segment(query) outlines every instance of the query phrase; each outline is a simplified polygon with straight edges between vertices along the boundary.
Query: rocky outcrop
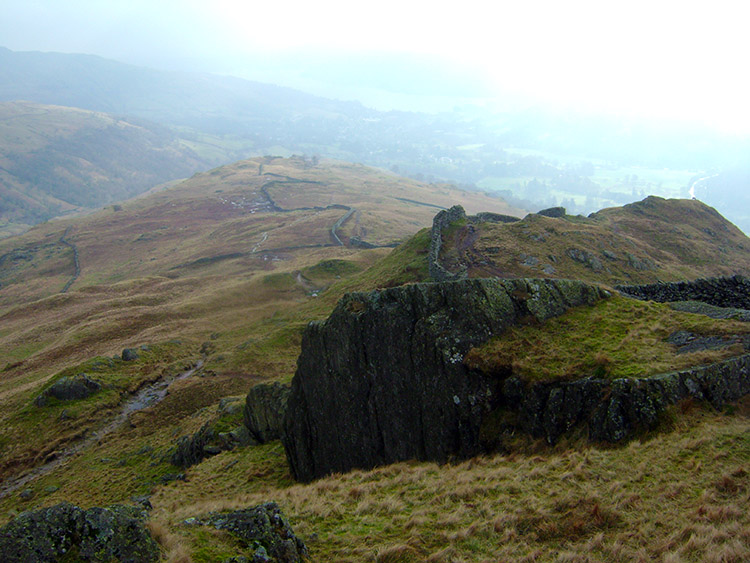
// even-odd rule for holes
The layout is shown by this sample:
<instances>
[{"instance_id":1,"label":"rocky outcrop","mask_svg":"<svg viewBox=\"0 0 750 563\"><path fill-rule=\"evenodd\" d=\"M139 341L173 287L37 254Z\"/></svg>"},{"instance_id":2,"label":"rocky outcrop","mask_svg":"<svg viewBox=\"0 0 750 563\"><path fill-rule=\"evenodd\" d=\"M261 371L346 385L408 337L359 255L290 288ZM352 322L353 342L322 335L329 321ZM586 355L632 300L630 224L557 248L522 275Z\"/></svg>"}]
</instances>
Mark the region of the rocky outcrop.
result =
<instances>
[{"instance_id":1,"label":"rocky outcrop","mask_svg":"<svg viewBox=\"0 0 750 563\"><path fill-rule=\"evenodd\" d=\"M655 428L667 407L689 398L707 401L717 408L739 399L750 392L750 354L710 365L641 379L619 379L612 381L597 379L583 379L578 381L528 384L516 377L509 377L503 385L501 403L493 415L489 416L482 437L491 444L504 433L521 431L554 443L567 431L578 425L586 425L589 438L594 441L619 442L638 432ZM493 425L493 419L501 419L503 423Z\"/></svg>"},{"instance_id":2,"label":"rocky outcrop","mask_svg":"<svg viewBox=\"0 0 750 563\"><path fill-rule=\"evenodd\" d=\"M225 397L219 401L214 417L204 423L194 434L181 436L172 450L170 457L170 463L185 468L196 464L211 456L240 447L255 445L259 443L250 432L243 422L243 418L246 405L242 397Z\"/></svg>"},{"instance_id":3,"label":"rocky outcrop","mask_svg":"<svg viewBox=\"0 0 750 563\"><path fill-rule=\"evenodd\" d=\"M473 216L467 216L462 206L456 205L447 210L440 211L433 219L428 256L428 270L431 279L436 282L466 279L467 275L465 268L453 273L445 268L440 260L440 253L442 248L444 232L452 225L466 223L473 225L490 222L510 223L520 221L517 217L488 212L483 212Z\"/></svg>"},{"instance_id":4,"label":"rocky outcrop","mask_svg":"<svg viewBox=\"0 0 750 563\"><path fill-rule=\"evenodd\" d=\"M67 502L51 507L22 513L0 530L0 551L2 561L9 563L36 563L60 561L73 561L145 563L159 560L159 547L143 525L147 513L139 508L115 505L108 508L92 508L84 510Z\"/></svg>"},{"instance_id":5,"label":"rocky outcrop","mask_svg":"<svg viewBox=\"0 0 750 563\"><path fill-rule=\"evenodd\" d=\"M180 437L177 443L175 450L171 455L170 462L174 465L185 468L199 463L204 459L221 452L222 448L214 444L217 437L215 432L209 423L205 423L195 434Z\"/></svg>"},{"instance_id":6,"label":"rocky outcrop","mask_svg":"<svg viewBox=\"0 0 750 563\"><path fill-rule=\"evenodd\" d=\"M186 435L179 438L170 458L171 464L186 468L196 464L211 456L240 447L257 445L258 441L253 437L244 425L237 426L224 432L216 430L216 426L222 421L210 421L203 424L197 432L191 435Z\"/></svg>"},{"instance_id":7,"label":"rocky outcrop","mask_svg":"<svg viewBox=\"0 0 750 563\"><path fill-rule=\"evenodd\" d=\"M62 401L67 401L86 398L100 389L102 384L90 378L85 374L82 373L72 377L63 376L59 379L35 398L34 402L36 406L42 407L47 405L51 399L56 399Z\"/></svg>"},{"instance_id":8,"label":"rocky outcrop","mask_svg":"<svg viewBox=\"0 0 750 563\"><path fill-rule=\"evenodd\" d=\"M700 314L717 319L733 319L745 322L750 322L750 310L727 307L719 307L698 301L680 301L678 302L670 302L669 307L675 310Z\"/></svg>"},{"instance_id":9,"label":"rocky outcrop","mask_svg":"<svg viewBox=\"0 0 750 563\"><path fill-rule=\"evenodd\" d=\"M552 207L538 211L538 215L553 218L564 218L566 215L566 211L565 207Z\"/></svg>"},{"instance_id":10,"label":"rocky outcrop","mask_svg":"<svg viewBox=\"0 0 750 563\"><path fill-rule=\"evenodd\" d=\"M139 357L138 351L133 348L126 348L122 350L121 359L127 362L137 360Z\"/></svg>"},{"instance_id":11,"label":"rocky outcrop","mask_svg":"<svg viewBox=\"0 0 750 563\"><path fill-rule=\"evenodd\" d=\"M585 250L577 248L569 248L566 252L569 257L596 272L601 272L604 268L602 262L593 254Z\"/></svg>"},{"instance_id":12,"label":"rocky outcrop","mask_svg":"<svg viewBox=\"0 0 750 563\"><path fill-rule=\"evenodd\" d=\"M494 223L514 223L522 220L518 217L502 214L491 212L480 212L475 215L467 217L470 222L477 223L485 223L489 222Z\"/></svg>"},{"instance_id":13,"label":"rocky outcrop","mask_svg":"<svg viewBox=\"0 0 750 563\"><path fill-rule=\"evenodd\" d=\"M473 456L481 451L479 435L483 417L500 402L502 382L497 378L469 371L462 361L466 352L514 324L542 322L574 306L589 304L609 295L603 289L581 282L565 280L523 280L472 279L453 282L417 284L368 293L352 293L343 297L327 321L310 323L303 336L302 350L289 397L282 438L293 475L304 482L330 473L412 459L443 461Z\"/></svg>"},{"instance_id":14,"label":"rocky outcrop","mask_svg":"<svg viewBox=\"0 0 750 563\"><path fill-rule=\"evenodd\" d=\"M465 272L452 273L446 270L440 262L440 252L442 247L443 237L443 233L450 225L461 221L465 221L467 217L463 207L457 205L452 207L448 210L441 211L434 217L431 232L430 244L428 254L428 270L431 279L435 281L445 281L465 278Z\"/></svg>"},{"instance_id":15,"label":"rocky outcrop","mask_svg":"<svg viewBox=\"0 0 750 563\"><path fill-rule=\"evenodd\" d=\"M280 438L282 433L284 415L286 411L290 388L277 382L267 384L259 384L250 389L246 399L244 411L244 423L254 439L261 443L266 443Z\"/></svg>"},{"instance_id":16,"label":"rocky outcrop","mask_svg":"<svg viewBox=\"0 0 750 563\"><path fill-rule=\"evenodd\" d=\"M746 310L750 309L750 279L740 275L736 276L699 279L692 281L686 281L640 285L623 285L615 287L618 291L625 295L639 299L664 302L699 301L713 306Z\"/></svg>"},{"instance_id":17,"label":"rocky outcrop","mask_svg":"<svg viewBox=\"0 0 750 563\"><path fill-rule=\"evenodd\" d=\"M750 335L746 334L742 335L711 335L707 336L701 335L687 331L680 330L671 334L665 341L676 346L676 354L683 354L708 350L716 350L739 346L742 346L746 352L750 350Z\"/></svg>"},{"instance_id":18,"label":"rocky outcrop","mask_svg":"<svg viewBox=\"0 0 750 563\"><path fill-rule=\"evenodd\" d=\"M293 530L276 503L270 502L250 508L227 513L212 514L203 519L197 519L190 523L209 525L221 530L226 530L247 546L254 549L253 558L245 561L259 562L300 563L305 560L308 553L304 542L294 534Z\"/></svg>"}]
</instances>

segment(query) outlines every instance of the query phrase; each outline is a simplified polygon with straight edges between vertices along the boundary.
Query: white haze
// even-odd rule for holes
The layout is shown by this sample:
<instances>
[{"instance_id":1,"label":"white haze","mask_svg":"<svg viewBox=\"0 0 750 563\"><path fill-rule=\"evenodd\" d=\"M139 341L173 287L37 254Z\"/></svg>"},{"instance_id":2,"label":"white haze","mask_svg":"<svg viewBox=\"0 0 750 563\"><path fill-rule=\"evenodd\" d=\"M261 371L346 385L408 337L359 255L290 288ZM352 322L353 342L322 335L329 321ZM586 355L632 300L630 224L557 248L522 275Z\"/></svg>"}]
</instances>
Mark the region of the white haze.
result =
<instances>
[{"instance_id":1,"label":"white haze","mask_svg":"<svg viewBox=\"0 0 750 563\"><path fill-rule=\"evenodd\" d=\"M384 0L371 3L332 0L271 2L249 2L245 0L179 1L4 1L0 16L0 44L11 49L90 53L150 67L217 72L294 87L332 97L360 100L379 109L441 110L468 103L506 109L541 103L560 109L701 122L730 133L750 134L750 84L746 70L746 57L750 50L750 35L744 31L744 11L738 2L629 1L625 2L579 1L489 2L470 0L459 3Z\"/></svg>"},{"instance_id":2,"label":"white haze","mask_svg":"<svg viewBox=\"0 0 750 563\"><path fill-rule=\"evenodd\" d=\"M381 145L341 155L341 145L353 139L338 138L304 149L390 168L417 178L452 181L494 192L527 208L564 204L572 213L585 213L652 195L700 198L750 233L750 80L745 66L750 43L744 8L737 1L689 2L665 1L539 0L438 2L382 0L368 3L339 0L256 2L244 0L115 0L4 0L0 9L0 46L16 51L47 51L85 53L156 69L209 72L280 85L339 100L358 100L373 109L444 113L439 116L401 116L397 129L409 121L437 124L414 129L403 147L389 146L394 129L381 138L364 126L354 137ZM392 150L400 155L390 159L378 156Z\"/></svg>"}]
</instances>

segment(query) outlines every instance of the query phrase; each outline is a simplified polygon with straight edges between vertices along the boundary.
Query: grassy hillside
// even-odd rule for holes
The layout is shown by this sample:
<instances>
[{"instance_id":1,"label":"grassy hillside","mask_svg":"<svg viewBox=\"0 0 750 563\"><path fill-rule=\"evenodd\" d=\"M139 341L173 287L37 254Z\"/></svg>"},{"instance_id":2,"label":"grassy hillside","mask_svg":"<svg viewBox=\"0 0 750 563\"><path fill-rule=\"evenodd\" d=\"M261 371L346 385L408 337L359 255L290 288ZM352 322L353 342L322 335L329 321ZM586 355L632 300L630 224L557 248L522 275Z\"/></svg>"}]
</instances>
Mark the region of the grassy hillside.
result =
<instances>
[{"instance_id":1,"label":"grassy hillside","mask_svg":"<svg viewBox=\"0 0 750 563\"><path fill-rule=\"evenodd\" d=\"M441 259L451 272L465 267L471 277L495 276L504 277L545 277L582 279L610 284L625 283L645 283L740 273L747 275L750 271L750 241L745 234L710 207L697 200L669 200L652 196L639 202L600 211L587 217L579 216L549 217L536 214L529 215L522 221L510 224L491 223L456 225L445 233Z\"/></svg>"},{"instance_id":2,"label":"grassy hillside","mask_svg":"<svg viewBox=\"0 0 750 563\"><path fill-rule=\"evenodd\" d=\"M181 524L187 517L215 510L252 506L269 498L276 499L311 549L312 561L393 562L575 561L580 562L684 561L741 562L750 557L750 517L745 509L748 499L750 451L747 404L742 411L729 416L686 406L669 433L652 436L620 448L606 449L567 442L553 449L531 442L513 453L476 458L460 464L400 463L373 470L331 476L306 485L291 484L279 446L271 445L240 453L221 454L188 471L187 482L161 487L153 497L155 526L173 562L190 554L193 561L215 561L238 553L228 536L200 534Z\"/></svg>"},{"instance_id":3,"label":"grassy hillside","mask_svg":"<svg viewBox=\"0 0 750 563\"><path fill-rule=\"evenodd\" d=\"M422 184L362 166L329 161L315 163L302 159L258 158L198 174L178 185L80 218L43 223L22 236L0 241L0 342L4 353L0 366L0 395L8 408L0 417L6 425L5 440L29 430L23 419L12 419L15 413L24 410L41 389L70 369L86 372L92 358L112 357L126 347L180 341L180 351L174 356L187 363L205 357L205 370L222 375L204 382L201 392L209 402L219 393L247 391L247 377L292 377L303 326L311 319L325 316L345 290L393 285L426 277L426 232L399 250L390 248L430 224L435 210L459 201L471 209L491 208L499 212L516 212L500 200L446 186ZM49 451L49 435L34 432L34 439L20 440L15 450L4 452L1 469L11 455L17 467L34 464ZM97 424L123 399L100 396L73 427L78 430L57 437L64 441ZM125 377L122 389L131 389L162 374L163 366ZM355 236L372 247L366 249L351 243Z\"/></svg>"},{"instance_id":4,"label":"grassy hillside","mask_svg":"<svg viewBox=\"0 0 750 563\"><path fill-rule=\"evenodd\" d=\"M200 157L166 128L141 121L116 118L106 114L66 107L41 105L28 102L7 102L0 105L0 236L15 234L29 226L62 214L99 207L110 202L128 198L166 181L187 176L206 166L207 161Z\"/></svg>"},{"instance_id":5,"label":"grassy hillside","mask_svg":"<svg viewBox=\"0 0 750 563\"><path fill-rule=\"evenodd\" d=\"M326 160L257 158L198 174L180 184L83 217L40 224L23 235L0 241L0 426L0 478L4 484L31 470L40 475L0 498L0 523L21 511L66 500L85 506L100 506L148 494L153 507L150 526L169 562L220 561L242 553L242 547L227 534L184 524L185 519L220 509L276 500L309 547L313 561L482 561L493 560L634 561L743 561L750 555L750 521L747 514L749 458L747 405L739 404L731 415L683 403L673 410L665 430L619 448L592 446L573 437L552 448L519 437L516 450L456 464L407 463L326 478L307 485L293 484L280 443L225 451L185 470L169 462L177 440L209 423L222 432L241 422L241 414L221 406L220 399L242 399L251 385L264 380L289 380L294 372L302 328L311 320L326 317L344 292L388 287L427 279L428 228L437 209L459 203L470 212L520 213L501 201L442 185L425 185L367 167ZM744 326L617 298L588 309L574 310L550 324L509 333L505 349L482 348L469 358L481 368L504 362L531 373L533 365L555 371L604 368L614 377L624 360L641 365L654 359L650 346L664 352L663 335L677 328L708 334L748 332ZM514 225L482 225L476 240L490 240L484 229L518 229L524 234L602 237L613 224L615 240L654 262L669 248L668 230L660 235L658 218L674 201L657 211L608 210L591 219L551 219L534 215ZM35 397L63 378L85 373L103 387L89 398L35 405ZM203 361L196 374L174 380L160 404L123 416L122 425L102 433L123 411L136 390L179 375ZM595 355L610 333L630 330L629 346L605 350L608 363ZM642 224L623 219L646 214L652 246L638 247ZM683 273L690 278L710 269L698 260L691 264L688 246ZM714 221L705 225L738 246L744 243ZM125 362L119 356L124 347L136 348L139 358ZM571 342L588 353L569 355Z\"/></svg>"}]
</instances>

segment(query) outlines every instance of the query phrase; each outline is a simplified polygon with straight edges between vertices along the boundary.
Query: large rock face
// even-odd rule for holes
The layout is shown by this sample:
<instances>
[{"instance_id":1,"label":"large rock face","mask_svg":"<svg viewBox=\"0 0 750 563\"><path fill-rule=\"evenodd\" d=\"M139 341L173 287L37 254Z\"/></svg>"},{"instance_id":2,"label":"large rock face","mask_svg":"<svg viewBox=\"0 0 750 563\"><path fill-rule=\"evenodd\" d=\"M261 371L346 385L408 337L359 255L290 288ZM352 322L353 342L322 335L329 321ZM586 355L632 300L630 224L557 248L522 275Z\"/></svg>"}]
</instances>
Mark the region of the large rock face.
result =
<instances>
[{"instance_id":1,"label":"large rock face","mask_svg":"<svg viewBox=\"0 0 750 563\"><path fill-rule=\"evenodd\" d=\"M288 402L282 439L294 477L304 482L330 473L412 459L443 461L476 455L480 450L479 433L483 415L494 407L501 397L501 380L468 371L462 359L470 348L481 344L513 324L541 321L563 313L572 306L590 304L608 295L603 289L580 282L564 280L505 280L473 279L433 284L417 284L369 293L353 293L343 297L327 321L309 324L303 337L302 349Z\"/></svg>"}]
</instances>

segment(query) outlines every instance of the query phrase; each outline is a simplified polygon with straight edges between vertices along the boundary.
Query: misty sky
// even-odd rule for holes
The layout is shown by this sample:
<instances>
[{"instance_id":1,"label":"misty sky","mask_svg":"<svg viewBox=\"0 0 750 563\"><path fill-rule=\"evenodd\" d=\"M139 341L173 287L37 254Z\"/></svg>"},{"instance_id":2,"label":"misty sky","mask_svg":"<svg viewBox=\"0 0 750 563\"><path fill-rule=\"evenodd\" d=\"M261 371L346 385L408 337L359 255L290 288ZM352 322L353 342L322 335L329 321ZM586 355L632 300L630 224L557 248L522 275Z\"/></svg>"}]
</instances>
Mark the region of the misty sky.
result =
<instances>
[{"instance_id":1,"label":"misty sky","mask_svg":"<svg viewBox=\"0 0 750 563\"><path fill-rule=\"evenodd\" d=\"M367 3L335 0L268 2L249 2L245 0L177 1L3 0L0 10L0 45L18 51L33 50L87 53L157 68L219 72L295 87L330 97L357 98L380 109L445 109L464 102L489 104L504 109L542 102L573 109L696 120L736 132L750 133L750 86L746 61L750 45L742 2L589 1L439 2L381 0Z\"/></svg>"}]
</instances>

